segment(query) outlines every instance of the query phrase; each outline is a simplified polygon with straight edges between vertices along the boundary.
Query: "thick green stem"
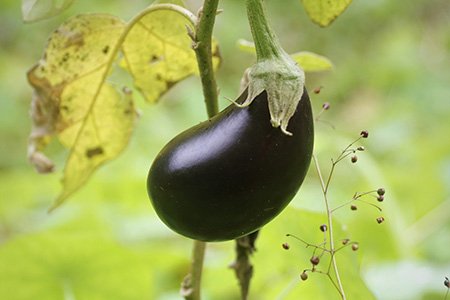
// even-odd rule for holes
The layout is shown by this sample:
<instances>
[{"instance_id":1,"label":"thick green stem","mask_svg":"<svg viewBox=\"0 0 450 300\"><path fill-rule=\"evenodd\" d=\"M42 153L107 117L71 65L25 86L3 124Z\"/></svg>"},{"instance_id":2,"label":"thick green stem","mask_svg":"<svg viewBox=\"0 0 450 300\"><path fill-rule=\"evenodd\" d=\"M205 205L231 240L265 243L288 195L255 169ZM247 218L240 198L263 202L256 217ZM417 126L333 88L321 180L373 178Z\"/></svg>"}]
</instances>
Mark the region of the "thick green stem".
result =
<instances>
[{"instance_id":1,"label":"thick green stem","mask_svg":"<svg viewBox=\"0 0 450 300\"><path fill-rule=\"evenodd\" d=\"M195 30L192 36L201 80L206 108L208 116L211 117L218 113L218 91L214 73L212 58L213 58L212 47L212 34L219 0L205 0L202 8L199 14ZM182 285L181 292L186 300L201 300L201 281L206 243L201 241L194 241L192 258L191 271L186 277Z\"/></svg>"},{"instance_id":2,"label":"thick green stem","mask_svg":"<svg viewBox=\"0 0 450 300\"><path fill-rule=\"evenodd\" d=\"M265 8L263 4L263 0L246 0L247 13L251 29L252 35L254 40L257 56L258 61L260 61L272 58L280 58L285 52L282 48L277 37L274 32L271 28L266 17L266 13Z\"/></svg>"},{"instance_id":3,"label":"thick green stem","mask_svg":"<svg viewBox=\"0 0 450 300\"><path fill-rule=\"evenodd\" d=\"M242 106L248 106L261 92L266 91L268 96L268 103L270 115L270 121L273 127L279 127L284 134L289 135L293 134L287 130L289 121L295 112L304 90L304 84L305 80L303 71L282 48L278 39L271 28L266 16L263 0L246 0L247 13L257 54L257 63L251 67L249 73L248 95Z\"/></svg>"},{"instance_id":4,"label":"thick green stem","mask_svg":"<svg viewBox=\"0 0 450 300\"><path fill-rule=\"evenodd\" d=\"M212 33L215 21L216 13L217 15L218 0L205 0L202 8L199 14L199 18L195 34L194 49L196 53L197 61L199 69L208 116L211 117L218 113L218 90L214 74L212 58L213 57L212 48Z\"/></svg>"}]
</instances>

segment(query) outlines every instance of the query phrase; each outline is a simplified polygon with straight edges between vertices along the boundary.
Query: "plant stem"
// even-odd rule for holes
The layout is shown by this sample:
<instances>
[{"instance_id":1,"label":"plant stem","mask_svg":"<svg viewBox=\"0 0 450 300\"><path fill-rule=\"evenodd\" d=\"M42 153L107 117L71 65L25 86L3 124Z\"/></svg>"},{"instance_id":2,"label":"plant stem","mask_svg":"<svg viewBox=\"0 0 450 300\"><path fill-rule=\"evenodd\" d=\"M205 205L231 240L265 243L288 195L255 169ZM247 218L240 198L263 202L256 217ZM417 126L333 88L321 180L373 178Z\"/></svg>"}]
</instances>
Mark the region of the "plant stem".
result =
<instances>
[{"instance_id":1,"label":"plant stem","mask_svg":"<svg viewBox=\"0 0 450 300\"><path fill-rule=\"evenodd\" d=\"M336 251L334 245L333 228L332 215L332 211L330 208L327 194L332 173L335 167L335 163L333 163L331 171L326 184L321 173L320 167L317 159L315 155L313 155L313 160L317 171L324 197L325 204L326 206L328 227L330 247L331 259L336 278L337 284L337 288L343 300L346 300L346 297L341 280L337 265L335 253ZM334 283L334 282L329 275L330 280Z\"/></svg>"},{"instance_id":2,"label":"plant stem","mask_svg":"<svg viewBox=\"0 0 450 300\"><path fill-rule=\"evenodd\" d=\"M184 278L181 289L181 295L187 300L197 300L201 299L201 281L206 243L201 241L195 240L192 255L191 272Z\"/></svg>"},{"instance_id":3,"label":"plant stem","mask_svg":"<svg viewBox=\"0 0 450 300\"><path fill-rule=\"evenodd\" d=\"M194 39L194 50L196 54L202 85L205 103L207 110L208 116L211 117L218 113L218 91L214 73L212 58L213 57L212 48L212 34L219 0L205 0L200 11Z\"/></svg>"},{"instance_id":4,"label":"plant stem","mask_svg":"<svg viewBox=\"0 0 450 300\"><path fill-rule=\"evenodd\" d=\"M239 238L235 240L236 244L236 259L230 266L230 268L234 269L236 277L238 279L241 291L241 299L244 300L248 299L249 292L251 279L253 275L253 266L250 261L250 257L256 249L255 247L255 243L259 233L259 231L255 232Z\"/></svg>"},{"instance_id":5,"label":"plant stem","mask_svg":"<svg viewBox=\"0 0 450 300\"><path fill-rule=\"evenodd\" d=\"M299 237L296 236L291 234L287 234L286 236L289 236L294 238L298 240L306 245L306 248L311 247L322 250L324 252L330 252L329 250L319 245L312 244L307 242Z\"/></svg>"},{"instance_id":6,"label":"plant stem","mask_svg":"<svg viewBox=\"0 0 450 300\"><path fill-rule=\"evenodd\" d=\"M263 4L263 0L246 0L247 13L255 46L257 55L257 60L260 61L272 58L278 58L282 56L285 52L282 48L277 37L271 28L266 17L266 12L265 8Z\"/></svg>"},{"instance_id":7,"label":"plant stem","mask_svg":"<svg viewBox=\"0 0 450 300\"><path fill-rule=\"evenodd\" d=\"M212 34L219 0L205 0L199 14L193 38L194 40L194 49L196 56L201 80L205 103L207 110L208 117L211 117L218 113L218 95L217 86L215 78L212 59L213 55L212 50ZM186 300L201 300L201 281L206 243L201 241L194 241L192 260L191 271L183 282L181 292Z\"/></svg>"}]
</instances>

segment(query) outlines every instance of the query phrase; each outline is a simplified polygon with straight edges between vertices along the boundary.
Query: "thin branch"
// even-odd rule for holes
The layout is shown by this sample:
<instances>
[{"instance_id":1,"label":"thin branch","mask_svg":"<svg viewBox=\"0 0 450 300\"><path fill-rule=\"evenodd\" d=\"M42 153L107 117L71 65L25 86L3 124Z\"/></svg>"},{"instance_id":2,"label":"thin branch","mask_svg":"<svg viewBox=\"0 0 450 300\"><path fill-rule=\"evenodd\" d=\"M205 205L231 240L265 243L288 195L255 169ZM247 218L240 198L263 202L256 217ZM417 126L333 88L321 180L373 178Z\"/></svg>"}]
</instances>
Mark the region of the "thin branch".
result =
<instances>
[{"instance_id":1,"label":"thin branch","mask_svg":"<svg viewBox=\"0 0 450 300\"><path fill-rule=\"evenodd\" d=\"M375 190L371 191L370 191L362 193L355 193L355 194L352 199L332 209L331 208L331 213L333 213L337 210L342 208L354 202L358 201L374 207L381 212L382 210L382 208L377 205L361 199L364 196L369 195L377 191Z\"/></svg>"},{"instance_id":2,"label":"thin branch","mask_svg":"<svg viewBox=\"0 0 450 300\"><path fill-rule=\"evenodd\" d=\"M194 241L193 254L192 253L191 271L184 279L181 286L180 293L186 300L197 300L201 299L200 293L201 281L206 243L201 241Z\"/></svg>"},{"instance_id":3,"label":"thin branch","mask_svg":"<svg viewBox=\"0 0 450 300\"><path fill-rule=\"evenodd\" d=\"M344 245L343 245L340 247L335 249L334 253L336 253L341 250L347 247L355 244L357 245L359 243L355 242L350 242L352 243L348 243Z\"/></svg>"},{"instance_id":4,"label":"thin branch","mask_svg":"<svg viewBox=\"0 0 450 300\"><path fill-rule=\"evenodd\" d=\"M368 202L364 200L357 200L368 205L372 206L378 210L378 211L382 212L382 208L375 204Z\"/></svg>"},{"instance_id":5,"label":"thin branch","mask_svg":"<svg viewBox=\"0 0 450 300\"><path fill-rule=\"evenodd\" d=\"M332 212L329 206L329 203L327 195L328 188L330 183L333 171L336 163L333 162L332 168L331 170L326 185L323 179L318 161L314 154L312 157L317 171L323 193L326 207L328 224L329 239L330 247L331 259L336 278L337 284L335 286L339 292L343 300L346 300L346 296L343 287L338 269L336 260L334 242L333 231ZM353 144L352 142L342 153L341 156ZM328 276L334 284L334 282L328 271Z\"/></svg>"},{"instance_id":6,"label":"thin branch","mask_svg":"<svg viewBox=\"0 0 450 300\"><path fill-rule=\"evenodd\" d=\"M325 252L330 252L329 250L325 248L318 245L313 244L309 243L302 239L296 236L291 234L287 234L286 236L295 238L296 239L305 244L307 248L310 247L312 247L316 249L319 249ZM322 244L324 244L323 242Z\"/></svg>"}]
</instances>

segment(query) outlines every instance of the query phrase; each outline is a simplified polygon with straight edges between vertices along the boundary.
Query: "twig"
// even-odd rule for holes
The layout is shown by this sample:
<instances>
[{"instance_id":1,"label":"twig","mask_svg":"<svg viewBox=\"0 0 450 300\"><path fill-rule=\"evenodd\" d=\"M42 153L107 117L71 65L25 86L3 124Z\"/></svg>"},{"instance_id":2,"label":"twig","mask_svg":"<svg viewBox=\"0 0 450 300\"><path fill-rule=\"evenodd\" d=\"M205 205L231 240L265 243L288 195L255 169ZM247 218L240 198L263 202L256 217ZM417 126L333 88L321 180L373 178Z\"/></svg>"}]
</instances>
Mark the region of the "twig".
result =
<instances>
[{"instance_id":1,"label":"twig","mask_svg":"<svg viewBox=\"0 0 450 300\"><path fill-rule=\"evenodd\" d=\"M379 211L381 212L382 210L382 208L377 205L366 201L361 199L360 198L364 196L369 195L377 191L375 189L374 191L370 191L362 193L355 193L355 194L352 198L352 199L332 209L331 208L331 213L333 213L339 209L340 209L354 202L358 201L374 207Z\"/></svg>"},{"instance_id":2,"label":"twig","mask_svg":"<svg viewBox=\"0 0 450 300\"><path fill-rule=\"evenodd\" d=\"M309 243L302 239L296 236L291 234L288 234L285 236L292 237L298 240L306 245L306 248L311 247L316 248L314 249L319 249L325 252L330 252L329 250L325 248L320 246L321 245L317 245Z\"/></svg>"},{"instance_id":3,"label":"twig","mask_svg":"<svg viewBox=\"0 0 450 300\"><path fill-rule=\"evenodd\" d=\"M343 300L346 300L346 297L341 280L337 265L335 253L336 251L334 246L333 227L332 216L332 212L330 208L328 199L327 194L334 168L336 164L339 160L339 158L334 162L333 162L328 179L326 185L321 172L320 167L317 159L315 155L313 155L313 160L317 171L324 197L326 207L327 215L328 227L330 248L331 260L336 278L337 283L334 282L331 277L330 272L327 272L329 278L333 283L339 292ZM353 144L351 144L341 153L340 157L344 155L345 151Z\"/></svg>"}]
</instances>

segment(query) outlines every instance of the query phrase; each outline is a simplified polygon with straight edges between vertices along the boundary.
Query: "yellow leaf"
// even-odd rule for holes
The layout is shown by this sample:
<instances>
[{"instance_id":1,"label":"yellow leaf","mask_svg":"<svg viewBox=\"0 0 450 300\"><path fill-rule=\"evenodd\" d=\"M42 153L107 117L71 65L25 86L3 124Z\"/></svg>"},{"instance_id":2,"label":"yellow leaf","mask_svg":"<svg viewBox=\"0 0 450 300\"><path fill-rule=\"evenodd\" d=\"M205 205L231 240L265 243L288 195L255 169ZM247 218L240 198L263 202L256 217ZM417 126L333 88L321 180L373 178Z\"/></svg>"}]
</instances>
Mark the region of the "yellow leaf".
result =
<instances>
[{"instance_id":1,"label":"yellow leaf","mask_svg":"<svg viewBox=\"0 0 450 300\"><path fill-rule=\"evenodd\" d=\"M130 30L122 46L123 58L121 65L133 76L135 85L142 93L148 102L154 102L176 83L189 76L198 73L198 68L195 53L192 48L193 43L188 34L188 28L192 33L194 29L195 16L180 6L176 11L163 5L154 5L144 14L139 16L132 21ZM217 42L213 42L213 64L216 69L220 61Z\"/></svg>"},{"instance_id":2,"label":"yellow leaf","mask_svg":"<svg viewBox=\"0 0 450 300\"><path fill-rule=\"evenodd\" d=\"M305 51L295 53L290 56L299 64L305 72L313 72L324 71L332 69L333 65L331 61L327 58L323 56L311 52Z\"/></svg>"},{"instance_id":3,"label":"yellow leaf","mask_svg":"<svg viewBox=\"0 0 450 300\"><path fill-rule=\"evenodd\" d=\"M352 1L353 0L301 0L306 11L312 21L320 26L325 27L332 23L338 16L342 14Z\"/></svg>"},{"instance_id":4,"label":"yellow leaf","mask_svg":"<svg viewBox=\"0 0 450 300\"><path fill-rule=\"evenodd\" d=\"M329 59L324 56L319 55L312 52L304 51L291 54L292 59L298 64L300 65L302 69L306 72L313 72L324 71L329 70L333 68L333 64ZM243 39L238 40L238 47L241 51L253 54L256 54L254 43Z\"/></svg>"},{"instance_id":5,"label":"yellow leaf","mask_svg":"<svg viewBox=\"0 0 450 300\"><path fill-rule=\"evenodd\" d=\"M91 174L103 163L116 157L127 144L132 130L135 117L134 105L129 91L125 90L120 92L112 85L106 81L115 60L125 25L120 19L107 15L80 15L71 19L59 27L51 36L43 59L28 72L28 80L35 90L32 106L33 129L30 137L29 154L31 161L39 167L42 163L42 153L40 152L52 136L57 136L62 144L71 150L64 169L63 188L52 209L59 205L69 196L85 183Z\"/></svg>"},{"instance_id":6,"label":"yellow leaf","mask_svg":"<svg viewBox=\"0 0 450 300\"><path fill-rule=\"evenodd\" d=\"M253 54L256 54L256 51L254 43L244 39L240 39L237 41L237 45L238 47L241 51Z\"/></svg>"}]
</instances>

